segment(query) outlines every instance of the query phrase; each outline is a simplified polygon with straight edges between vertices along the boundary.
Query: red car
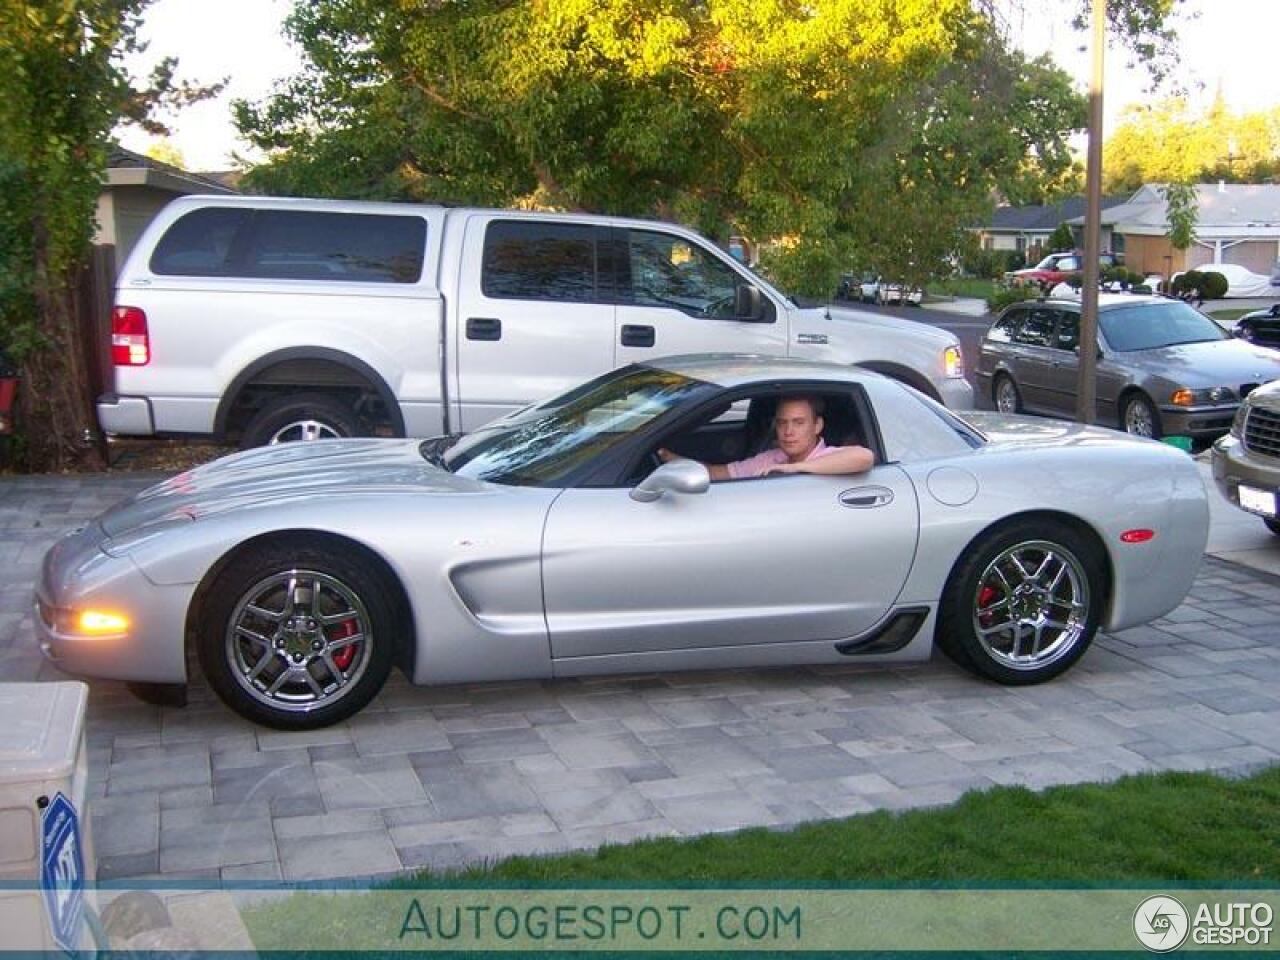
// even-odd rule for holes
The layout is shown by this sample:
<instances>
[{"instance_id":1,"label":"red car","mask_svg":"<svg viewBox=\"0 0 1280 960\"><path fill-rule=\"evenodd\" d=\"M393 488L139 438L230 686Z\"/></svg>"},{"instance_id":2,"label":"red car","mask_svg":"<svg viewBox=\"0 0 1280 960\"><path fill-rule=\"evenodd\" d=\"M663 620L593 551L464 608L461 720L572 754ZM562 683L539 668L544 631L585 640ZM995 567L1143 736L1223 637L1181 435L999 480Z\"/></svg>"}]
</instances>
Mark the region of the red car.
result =
<instances>
[{"instance_id":1,"label":"red car","mask_svg":"<svg viewBox=\"0 0 1280 960\"><path fill-rule=\"evenodd\" d=\"M1066 279L1069 275L1080 272L1083 268L1083 255L1080 251L1049 254L1035 266L1007 273L1003 276L1007 284L1014 285L1036 284L1047 290ZM1104 253L1099 256L1100 266L1105 269L1116 265L1117 259L1113 254Z\"/></svg>"}]
</instances>

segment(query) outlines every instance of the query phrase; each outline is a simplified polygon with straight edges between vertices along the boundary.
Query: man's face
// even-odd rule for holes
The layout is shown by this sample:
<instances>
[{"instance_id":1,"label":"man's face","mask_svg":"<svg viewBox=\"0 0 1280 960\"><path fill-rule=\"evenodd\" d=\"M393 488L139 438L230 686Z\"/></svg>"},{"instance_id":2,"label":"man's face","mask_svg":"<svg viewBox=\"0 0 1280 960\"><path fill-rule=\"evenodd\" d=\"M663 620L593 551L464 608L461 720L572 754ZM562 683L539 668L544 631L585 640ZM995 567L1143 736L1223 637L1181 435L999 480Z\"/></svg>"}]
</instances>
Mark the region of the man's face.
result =
<instances>
[{"instance_id":1,"label":"man's face","mask_svg":"<svg viewBox=\"0 0 1280 960\"><path fill-rule=\"evenodd\" d=\"M801 400L787 400L780 403L775 420L775 433L778 447L794 462L801 460L817 445L823 426L823 418L815 416L809 402Z\"/></svg>"}]
</instances>

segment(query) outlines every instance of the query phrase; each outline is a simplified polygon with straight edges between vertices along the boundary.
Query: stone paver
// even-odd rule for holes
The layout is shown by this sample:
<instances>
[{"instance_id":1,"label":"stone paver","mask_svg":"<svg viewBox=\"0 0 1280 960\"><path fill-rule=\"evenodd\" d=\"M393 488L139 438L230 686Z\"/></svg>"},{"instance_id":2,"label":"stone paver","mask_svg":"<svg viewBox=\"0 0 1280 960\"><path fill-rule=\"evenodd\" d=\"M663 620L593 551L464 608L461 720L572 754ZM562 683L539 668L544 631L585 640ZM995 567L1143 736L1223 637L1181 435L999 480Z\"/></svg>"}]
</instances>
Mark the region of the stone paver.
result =
<instances>
[{"instance_id":1,"label":"stone paver","mask_svg":"<svg viewBox=\"0 0 1280 960\"><path fill-rule=\"evenodd\" d=\"M1080 665L1049 685L1007 689L975 680L942 658L914 667L846 666L415 688L396 675L367 711L347 723L320 732L284 733L255 727L224 709L197 674L183 710L140 704L121 684L92 681L88 732L92 811L101 879L176 877L245 881L377 876L415 867L446 869L515 854L580 849L647 836L686 835L952 802L966 790L1006 783L1042 787L1162 769L1246 770L1280 761L1280 578L1209 557L1184 605L1159 622L1100 638ZM40 556L58 535L156 478L117 473L108 476L0 478L0 681L61 678L37 653L31 625L30 592ZM1214 505L1215 542L1225 552L1280 550L1259 536L1251 520Z\"/></svg>"}]
</instances>

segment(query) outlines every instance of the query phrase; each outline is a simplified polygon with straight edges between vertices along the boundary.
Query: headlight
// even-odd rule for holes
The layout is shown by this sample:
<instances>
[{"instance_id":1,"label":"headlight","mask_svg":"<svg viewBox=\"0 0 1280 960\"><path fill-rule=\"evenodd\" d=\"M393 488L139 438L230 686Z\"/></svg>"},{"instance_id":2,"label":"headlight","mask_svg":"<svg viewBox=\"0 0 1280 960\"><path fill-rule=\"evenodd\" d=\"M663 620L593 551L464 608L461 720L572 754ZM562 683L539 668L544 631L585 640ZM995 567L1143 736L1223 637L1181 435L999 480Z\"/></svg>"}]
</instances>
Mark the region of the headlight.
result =
<instances>
[{"instance_id":1,"label":"headlight","mask_svg":"<svg viewBox=\"0 0 1280 960\"><path fill-rule=\"evenodd\" d=\"M1235 401L1237 397L1235 391L1227 387L1212 387L1214 388L1198 389L1181 388L1174 391L1171 397L1171 404L1179 406L1192 406L1204 404L1220 404Z\"/></svg>"},{"instance_id":2,"label":"headlight","mask_svg":"<svg viewBox=\"0 0 1280 960\"><path fill-rule=\"evenodd\" d=\"M1237 408L1229 432L1231 436L1237 439L1243 438L1244 426L1248 410L1248 405L1243 403Z\"/></svg>"},{"instance_id":3,"label":"headlight","mask_svg":"<svg viewBox=\"0 0 1280 960\"><path fill-rule=\"evenodd\" d=\"M944 352L944 365L945 373L948 378L962 378L964 375L964 365L962 353L960 346L954 345L947 348Z\"/></svg>"}]
</instances>

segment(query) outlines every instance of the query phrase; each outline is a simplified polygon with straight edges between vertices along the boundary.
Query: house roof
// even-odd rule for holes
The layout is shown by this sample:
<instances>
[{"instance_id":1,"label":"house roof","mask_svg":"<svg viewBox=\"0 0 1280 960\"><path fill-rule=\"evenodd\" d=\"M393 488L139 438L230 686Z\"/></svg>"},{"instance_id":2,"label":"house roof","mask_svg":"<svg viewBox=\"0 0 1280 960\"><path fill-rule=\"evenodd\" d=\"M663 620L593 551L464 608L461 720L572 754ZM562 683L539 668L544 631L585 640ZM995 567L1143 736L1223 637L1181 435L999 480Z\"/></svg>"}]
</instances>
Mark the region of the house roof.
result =
<instances>
[{"instance_id":1,"label":"house roof","mask_svg":"<svg viewBox=\"0 0 1280 960\"><path fill-rule=\"evenodd\" d=\"M1201 239L1232 239L1248 237L1280 238L1280 184L1224 184L1195 184L1197 208L1196 236ZM1147 184L1124 203L1106 210L1101 222L1111 225L1116 233L1162 236L1168 232L1167 208L1163 193L1165 184ZM1078 224L1084 221L1079 217L1071 222Z\"/></svg>"},{"instance_id":2,"label":"house roof","mask_svg":"<svg viewBox=\"0 0 1280 960\"><path fill-rule=\"evenodd\" d=\"M196 174L115 145L109 155L106 173L104 179L107 186L146 186L181 194L210 193L233 193L238 192L231 186L207 174Z\"/></svg>"},{"instance_id":3,"label":"house roof","mask_svg":"<svg viewBox=\"0 0 1280 960\"><path fill-rule=\"evenodd\" d=\"M987 228L987 232L1052 232L1061 222L1069 222L1084 215L1086 200L1082 197L1071 197L1057 204L1038 206L1001 206L996 209ZM1102 204L1104 210L1121 204L1128 200L1128 196L1103 197Z\"/></svg>"}]
</instances>

